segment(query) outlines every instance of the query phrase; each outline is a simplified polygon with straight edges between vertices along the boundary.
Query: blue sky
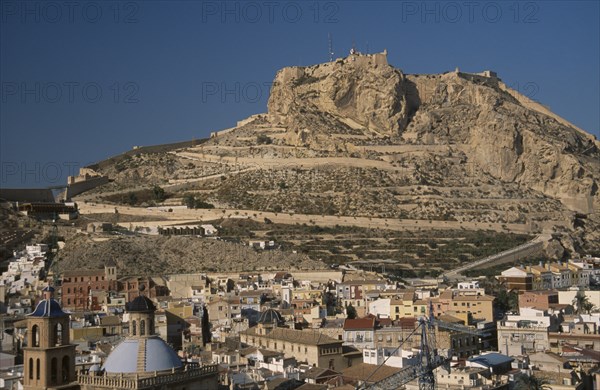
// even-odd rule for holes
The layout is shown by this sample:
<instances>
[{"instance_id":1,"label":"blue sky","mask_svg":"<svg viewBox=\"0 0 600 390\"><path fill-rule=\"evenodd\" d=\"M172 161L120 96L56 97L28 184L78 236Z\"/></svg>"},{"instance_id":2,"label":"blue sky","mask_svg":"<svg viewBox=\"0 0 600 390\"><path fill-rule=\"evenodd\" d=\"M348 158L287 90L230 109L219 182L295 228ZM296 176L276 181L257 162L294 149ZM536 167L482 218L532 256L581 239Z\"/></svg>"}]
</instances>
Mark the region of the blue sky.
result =
<instances>
[{"instance_id":1,"label":"blue sky","mask_svg":"<svg viewBox=\"0 0 600 390\"><path fill-rule=\"evenodd\" d=\"M266 112L269 85L278 69L292 65L308 65L328 61L328 34L332 37L334 57L345 56L353 44L362 52L388 51L388 62L408 73L438 73L459 68L465 71L495 70L507 84L551 108L556 113L598 137L600 133L600 1L455 1L227 1L28 1L0 0L0 187L38 187L61 184L77 168L140 145L159 144L206 137L212 131L233 126L237 121L255 113Z\"/></svg>"}]
</instances>

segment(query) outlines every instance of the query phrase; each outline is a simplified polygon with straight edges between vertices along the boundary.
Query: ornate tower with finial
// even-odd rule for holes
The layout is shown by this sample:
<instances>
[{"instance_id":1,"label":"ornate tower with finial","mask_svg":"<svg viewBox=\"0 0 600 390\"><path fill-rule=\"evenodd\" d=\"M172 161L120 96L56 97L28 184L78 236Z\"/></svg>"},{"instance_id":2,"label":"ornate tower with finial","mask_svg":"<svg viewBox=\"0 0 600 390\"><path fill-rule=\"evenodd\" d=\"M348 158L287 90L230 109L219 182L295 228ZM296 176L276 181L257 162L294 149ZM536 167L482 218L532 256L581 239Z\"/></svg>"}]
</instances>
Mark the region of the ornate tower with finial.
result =
<instances>
[{"instance_id":1,"label":"ornate tower with finial","mask_svg":"<svg viewBox=\"0 0 600 390\"><path fill-rule=\"evenodd\" d=\"M54 288L49 286L43 289L43 300L39 302L34 312L27 317L27 324L28 344L24 351L24 371L23 386L25 390L32 389L44 389L57 387L66 388L70 385L77 386L75 368L75 345L70 344L69 335L69 315L64 312L57 301L53 299Z\"/></svg>"}]
</instances>

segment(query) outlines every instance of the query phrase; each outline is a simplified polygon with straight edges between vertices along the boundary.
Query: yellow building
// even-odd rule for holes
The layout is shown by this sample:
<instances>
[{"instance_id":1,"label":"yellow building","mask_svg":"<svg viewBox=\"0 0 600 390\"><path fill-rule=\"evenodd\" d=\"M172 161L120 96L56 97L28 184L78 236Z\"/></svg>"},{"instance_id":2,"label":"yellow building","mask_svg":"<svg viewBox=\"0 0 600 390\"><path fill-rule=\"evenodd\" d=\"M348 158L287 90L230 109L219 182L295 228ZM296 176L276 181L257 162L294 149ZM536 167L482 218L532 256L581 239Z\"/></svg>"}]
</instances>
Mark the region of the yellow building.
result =
<instances>
[{"instance_id":1,"label":"yellow building","mask_svg":"<svg viewBox=\"0 0 600 390\"><path fill-rule=\"evenodd\" d=\"M469 316L470 316L472 320L482 320L486 322L493 322L494 318L493 303L495 299L493 296L483 295L457 295L452 298L448 312L452 315L464 320L466 325L470 323Z\"/></svg>"},{"instance_id":2,"label":"yellow building","mask_svg":"<svg viewBox=\"0 0 600 390\"><path fill-rule=\"evenodd\" d=\"M278 327L283 322L279 313L271 308L262 313L258 325L249 329L241 334L242 343L255 347L283 353L287 357L294 357L300 362L305 362L310 365L335 370L341 370L347 366L346 361L342 354L342 347L343 341L331 338L314 330L308 330L304 331Z\"/></svg>"},{"instance_id":3,"label":"yellow building","mask_svg":"<svg viewBox=\"0 0 600 390\"><path fill-rule=\"evenodd\" d=\"M315 300L319 302L319 304L322 300L323 295L323 291L321 290L304 290L298 289L300 290L293 290L292 296L293 295L293 300Z\"/></svg>"},{"instance_id":4,"label":"yellow building","mask_svg":"<svg viewBox=\"0 0 600 390\"><path fill-rule=\"evenodd\" d=\"M194 307L192 304L185 302L176 302L170 301L165 311L169 312L174 315L183 318L189 317L193 315L193 311Z\"/></svg>"},{"instance_id":5,"label":"yellow building","mask_svg":"<svg viewBox=\"0 0 600 390\"><path fill-rule=\"evenodd\" d=\"M415 308L413 304L414 298L415 297L414 292L410 292L398 294L395 298L391 298L390 305L390 318L398 320L399 318L414 317L418 314L415 312Z\"/></svg>"}]
</instances>

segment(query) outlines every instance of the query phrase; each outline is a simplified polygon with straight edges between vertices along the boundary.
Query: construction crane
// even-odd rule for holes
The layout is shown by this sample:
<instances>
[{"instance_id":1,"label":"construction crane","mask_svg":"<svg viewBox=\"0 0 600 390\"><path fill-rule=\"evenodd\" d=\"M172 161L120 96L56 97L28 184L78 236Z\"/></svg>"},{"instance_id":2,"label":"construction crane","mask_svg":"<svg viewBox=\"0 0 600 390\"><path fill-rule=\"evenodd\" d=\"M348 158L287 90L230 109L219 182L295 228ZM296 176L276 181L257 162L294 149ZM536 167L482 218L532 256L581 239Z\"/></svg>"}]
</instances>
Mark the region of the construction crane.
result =
<instances>
[{"instance_id":1,"label":"construction crane","mask_svg":"<svg viewBox=\"0 0 600 390\"><path fill-rule=\"evenodd\" d=\"M435 327L442 328L450 330L480 336L485 336L490 335L486 332L472 329L462 325L452 324L440 321L435 318L433 312L433 306L430 301L429 308L429 315L419 318L419 325L404 340L365 380L363 386L357 386L358 389L387 390L396 389L417 378L420 390L435 390L435 369L449 362L451 358L451 352L446 356L439 356L437 348L435 334ZM409 366L390 376L370 385L366 384L371 377L386 363L388 359L392 356L419 330L421 334L420 349L418 361L417 365Z\"/></svg>"}]
</instances>

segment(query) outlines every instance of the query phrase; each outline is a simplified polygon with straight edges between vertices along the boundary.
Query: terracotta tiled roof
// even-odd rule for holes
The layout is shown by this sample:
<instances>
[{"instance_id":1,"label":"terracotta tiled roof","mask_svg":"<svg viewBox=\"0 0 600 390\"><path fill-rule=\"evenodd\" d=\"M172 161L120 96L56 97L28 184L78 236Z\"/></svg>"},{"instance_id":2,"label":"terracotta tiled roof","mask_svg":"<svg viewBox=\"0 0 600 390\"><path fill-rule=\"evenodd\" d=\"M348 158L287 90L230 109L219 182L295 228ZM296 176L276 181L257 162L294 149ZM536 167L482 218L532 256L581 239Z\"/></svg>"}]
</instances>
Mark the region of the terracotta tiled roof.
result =
<instances>
[{"instance_id":1,"label":"terracotta tiled roof","mask_svg":"<svg viewBox=\"0 0 600 390\"><path fill-rule=\"evenodd\" d=\"M379 366L365 363L360 363L342 370L343 377L353 380L359 380L363 381L369 378L367 383L372 383L377 382L386 378L400 371L402 369L383 365L384 366Z\"/></svg>"},{"instance_id":2,"label":"terracotta tiled roof","mask_svg":"<svg viewBox=\"0 0 600 390\"><path fill-rule=\"evenodd\" d=\"M346 319L344 323L344 330L353 330L370 329L374 329L375 327L375 318L362 318L360 319Z\"/></svg>"}]
</instances>

